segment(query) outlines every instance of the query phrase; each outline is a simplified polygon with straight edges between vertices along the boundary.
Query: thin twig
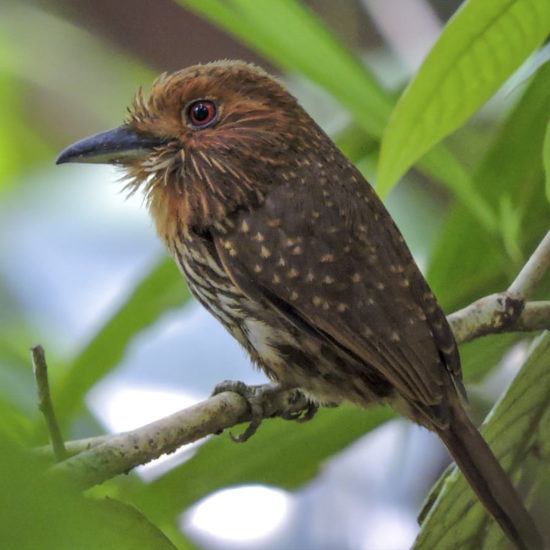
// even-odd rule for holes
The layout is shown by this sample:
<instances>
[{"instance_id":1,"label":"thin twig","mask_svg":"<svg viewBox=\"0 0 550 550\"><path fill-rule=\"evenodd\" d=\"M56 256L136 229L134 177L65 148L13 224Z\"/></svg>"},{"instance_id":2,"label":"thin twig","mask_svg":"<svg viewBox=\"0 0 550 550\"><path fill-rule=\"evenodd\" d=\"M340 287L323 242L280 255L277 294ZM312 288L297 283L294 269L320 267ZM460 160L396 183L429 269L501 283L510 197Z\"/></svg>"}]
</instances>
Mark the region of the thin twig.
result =
<instances>
[{"instance_id":1,"label":"thin twig","mask_svg":"<svg viewBox=\"0 0 550 550\"><path fill-rule=\"evenodd\" d=\"M108 434L73 440L65 441L64 443L66 454L66 459L91 449L110 439L114 435ZM45 457L52 457L52 445L44 445L35 449L36 453Z\"/></svg>"},{"instance_id":2,"label":"thin twig","mask_svg":"<svg viewBox=\"0 0 550 550\"><path fill-rule=\"evenodd\" d=\"M44 349L41 345L37 345L30 348L33 367L33 371L38 389L38 406L45 419L52 445L55 458L57 462L64 460L67 456L62 436L55 415L50 393L46 361Z\"/></svg>"},{"instance_id":3,"label":"thin twig","mask_svg":"<svg viewBox=\"0 0 550 550\"><path fill-rule=\"evenodd\" d=\"M510 296L527 300L550 266L550 230L539 244L516 278L507 290L507 294Z\"/></svg>"}]
</instances>

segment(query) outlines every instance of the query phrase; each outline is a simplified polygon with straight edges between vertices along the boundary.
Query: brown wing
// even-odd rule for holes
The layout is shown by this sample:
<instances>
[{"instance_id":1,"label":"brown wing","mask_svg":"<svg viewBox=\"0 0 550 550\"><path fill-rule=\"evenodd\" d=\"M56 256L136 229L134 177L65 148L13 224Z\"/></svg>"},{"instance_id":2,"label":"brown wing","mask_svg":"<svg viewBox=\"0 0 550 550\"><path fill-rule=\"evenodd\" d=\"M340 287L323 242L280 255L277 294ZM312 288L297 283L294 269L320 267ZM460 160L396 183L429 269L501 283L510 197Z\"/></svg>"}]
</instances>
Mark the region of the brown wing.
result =
<instances>
[{"instance_id":1,"label":"brown wing","mask_svg":"<svg viewBox=\"0 0 550 550\"><path fill-rule=\"evenodd\" d=\"M251 298L264 300L296 324L326 338L378 370L407 400L435 409L442 401L444 387L450 384L449 370L460 381L460 366L455 343L445 318L389 215L368 184L350 167L350 173L344 184L323 179L320 185L286 184L271 191L261 209L238 213L234 232L215 236L216 246L225 267L236 285Z\"/></svg>"}]
</instances>

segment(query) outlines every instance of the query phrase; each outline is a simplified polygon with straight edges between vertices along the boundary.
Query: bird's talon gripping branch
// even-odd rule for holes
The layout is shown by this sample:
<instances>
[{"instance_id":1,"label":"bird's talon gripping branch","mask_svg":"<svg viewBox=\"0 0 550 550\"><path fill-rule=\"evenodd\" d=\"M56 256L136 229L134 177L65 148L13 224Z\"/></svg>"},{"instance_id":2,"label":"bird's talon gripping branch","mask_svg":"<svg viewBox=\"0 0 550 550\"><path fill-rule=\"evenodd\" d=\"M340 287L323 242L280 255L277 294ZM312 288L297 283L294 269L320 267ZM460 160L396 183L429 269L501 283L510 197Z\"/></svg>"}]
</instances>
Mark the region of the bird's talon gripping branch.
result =
<instances>
[{"instance_id":1,"label":"bird's talon gripping branch","mask_svg":"<svg viewBox=\"0 0 550 550\"><path fill-rule=\"evenodd\" d=\"M249 386L241 381L225 380L215 385L212 392L211 397L227 391L233 392L244 397L248 401L252 391L253 386Z\"/></svg>"},{"instance_id":2,"label":"bird's talon gripping branch","mask_svg":"<svg viewBox=\"0 0 550 550\"><path fill-rule=\"evenodd\" d=\"M243 433L237 436L230 433L231 439L236 442L245 442L255 433L265 418L279 417L285 420L290 420L302 423L311 420L315 415L319 406L305 397L303 393L295 389L290 389L274 384L267 384L250 386L240 381L231 381L227 380L216 385L212 395L216 395L227 391L236 393L245 399L250 409L251 415L251 421ZM304 404L300 410L296 410L296 404Z\"/></svg>"},{"instance_id":3,"label":"bird's talon gripping branch","mask_svg":"<svg viewBox=\"0 0 550 550\"><path fill-rule=\"evenodd\" d=\"M273 392L274 389L278 389L278 387L269 384L263 385L250 386L241 381L236 381L226 380L216 385L212 394L213 396L223 392L230 391L236 393L245 399L251 411L251 420L244 432L239 435L235 435L231 432L229 432L230 437L234 442L241 443L245 442L253 436L266 416L265 397L268 392Z\"/></svg>"},{"instance_id":4,"label":"bird's talon gripping branch","mask_svg":"<svg viewBox=\"0 0 550 550\"><path fill-rule=\"evenodd\" d=\"M253 420L249 423L245 431L238 435L235 435L231 432L228 433L232 441L236 443L243 443L247 441L254 435L264 419L261 414L261 410L258 415L258 413L252 409Z\"/></svg>"}]
</instances>

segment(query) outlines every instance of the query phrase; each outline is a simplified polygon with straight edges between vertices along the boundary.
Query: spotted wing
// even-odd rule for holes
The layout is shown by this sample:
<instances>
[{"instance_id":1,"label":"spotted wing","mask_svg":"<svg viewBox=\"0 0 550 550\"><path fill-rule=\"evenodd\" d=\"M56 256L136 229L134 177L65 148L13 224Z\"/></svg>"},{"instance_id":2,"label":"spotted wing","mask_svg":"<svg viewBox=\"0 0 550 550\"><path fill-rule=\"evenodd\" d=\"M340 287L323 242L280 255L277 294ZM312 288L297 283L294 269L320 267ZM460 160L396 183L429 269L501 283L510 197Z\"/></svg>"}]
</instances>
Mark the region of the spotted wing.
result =
<instances>
[{"instance_id":1,"label":"spotted wing","mask_svg":"<svg viewBox=\"0 0 550 550\"><path fill-rule=\"evenodd\" d=\"M368 184L350 167L351 173L345 184L307 186L298 184L281 186L271 191L261 209L239 213L233 233L216 236L216 245L223 264L236 285L252 299L265 301L296 324L333 343L377 370L408 400L436 410L452 377L460 384L460 367L456 345L445 318L389 215Z\"/></svg>"}]
</instances>

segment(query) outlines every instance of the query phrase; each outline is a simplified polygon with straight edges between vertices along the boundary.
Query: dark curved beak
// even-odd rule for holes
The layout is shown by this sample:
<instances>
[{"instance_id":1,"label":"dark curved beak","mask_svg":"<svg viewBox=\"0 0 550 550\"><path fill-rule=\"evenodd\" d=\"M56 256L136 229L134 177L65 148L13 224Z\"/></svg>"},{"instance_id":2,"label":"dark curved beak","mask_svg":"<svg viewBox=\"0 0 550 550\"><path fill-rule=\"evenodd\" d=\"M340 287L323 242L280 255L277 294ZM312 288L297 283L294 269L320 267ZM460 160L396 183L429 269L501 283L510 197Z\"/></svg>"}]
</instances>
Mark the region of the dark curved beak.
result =
<instances>
[{"instance_id":1,"label":"dark curved beak","mask_svg":"<svg viewBox=\"0 0 550 550\"><path fill-rule=\"evenodd\" d=\"M154 148L165 144L167 140L159 138L138 135L135 131L124 125L115 129L90 136L74 143L62 151L56 160L56 164L73 162L117 164L123 161L142 157L151 152Z\"/></svg>"}]
</instances>

